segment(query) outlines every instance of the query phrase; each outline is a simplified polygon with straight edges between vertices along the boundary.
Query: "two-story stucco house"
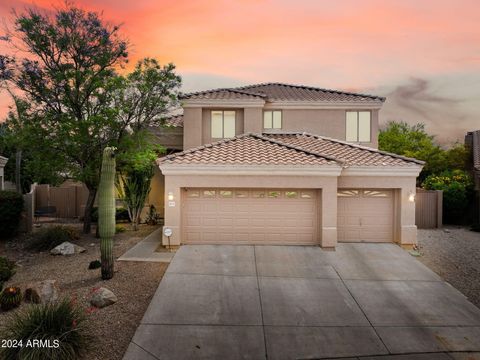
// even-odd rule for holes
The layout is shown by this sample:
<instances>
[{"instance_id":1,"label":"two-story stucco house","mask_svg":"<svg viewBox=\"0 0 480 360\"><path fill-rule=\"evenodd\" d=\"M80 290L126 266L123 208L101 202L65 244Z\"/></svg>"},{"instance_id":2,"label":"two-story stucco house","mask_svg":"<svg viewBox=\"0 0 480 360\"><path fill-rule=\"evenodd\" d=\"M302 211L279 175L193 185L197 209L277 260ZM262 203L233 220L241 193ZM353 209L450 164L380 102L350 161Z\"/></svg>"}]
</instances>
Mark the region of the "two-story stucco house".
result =
<instances>
[{"instance_id":1,"label":"two-story stucco house","mask_svg":"<svg viewBox=\"0 0 480 360\"><path fill-rule=\"evenodd\" d=\"M183 151L160 158L158 164L163 176L162 183L165 225L173 231L169 239L164 236L163 244L262 244L319 245L326 248L334 248L338 242L394 242L407 247L416 243L415 204L416 178L423 167L423 162L377 150L378 114L385 100L381 97L308 87L274 83L219 89L187 94L183 97L183 115L167 119L173 135L178 138L183 127Z\"/></svg>"}]
</instances>

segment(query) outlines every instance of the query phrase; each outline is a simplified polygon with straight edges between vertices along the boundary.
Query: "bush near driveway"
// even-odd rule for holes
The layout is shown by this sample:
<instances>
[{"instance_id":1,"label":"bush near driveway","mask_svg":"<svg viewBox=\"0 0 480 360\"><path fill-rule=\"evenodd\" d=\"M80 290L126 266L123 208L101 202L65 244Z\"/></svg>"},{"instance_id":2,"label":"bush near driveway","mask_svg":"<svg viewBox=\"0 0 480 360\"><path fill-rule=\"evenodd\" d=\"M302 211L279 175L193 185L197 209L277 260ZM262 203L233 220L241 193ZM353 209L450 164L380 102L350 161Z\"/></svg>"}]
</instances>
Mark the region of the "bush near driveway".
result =
<instances>
[{"instance_id":1,"label":"bush near driveway","mask_svg":"<svg viewBox=\"0 0 480 360\"><path fill-rule=\"evenodd\" d=\"M14 262L9 260L5 257L0 257L0 283L6 282L7 281L12 277L15 272L15 264Z\"/></svg>"},{"instance_id":2,"label":"bush near driveway","mask_svg":"<svg viewBox=\"0 0 480 360\"><path fill-rule=\"evenodd\" d=\"M23 196L17 192L9 191L0 191L0 238L5 239L11 237L16 234L20 221L22 212L24 208L24 203Z\"/></svg>"},{"instance_id":3,"label":"bush near driveway","mask_svg":"<svg viewBox=\"0 0 480 360\"><path fill-rule=\"evenodd\" d=\"M64 242L71 242L78 239L79 237L77 230L71 227L58 225L59 226L52 226L44 228L37 232L33 234L27 244L27 249L37 251L47 251L52 249Z\"/></svg>"},{"instance_id":4,"label":"bush near driveway","mask_svg":"<svg viewBox=\"0 0 480 360\"><path fill-rule=\"evenodd\" d=\"M467 172L460 170L455 170L451 171L446 171L439 175L431 175L426 178L422 185L422 187L428 190L443 190L443 215L445 223L458 224L465 222L465 213L473 196L473 182L470 176Z\"/></svg>"},{"instance_id":5,"label":"bush near driveway","mask_svg":"<svg viewBox=\"0 0 480 360\"><path fill-rule=\"evenodd\" d=\"M86 329L86 316L85 311L69 299L64 299L58 302L43 304L28 305L14 313L9 317L0 332L0 338L7 339L15 339L23 342L23 347L10 347L0 348L0 358L7 360L27 359L34 360L42 360L46 359L57 360L69 360L81 358L90 343L90 337ZM35 340L49 341L50 347L26 347L27 342ZM55 347L55 341L58 341L58 347Z\"/></svg>"}]
</instances>

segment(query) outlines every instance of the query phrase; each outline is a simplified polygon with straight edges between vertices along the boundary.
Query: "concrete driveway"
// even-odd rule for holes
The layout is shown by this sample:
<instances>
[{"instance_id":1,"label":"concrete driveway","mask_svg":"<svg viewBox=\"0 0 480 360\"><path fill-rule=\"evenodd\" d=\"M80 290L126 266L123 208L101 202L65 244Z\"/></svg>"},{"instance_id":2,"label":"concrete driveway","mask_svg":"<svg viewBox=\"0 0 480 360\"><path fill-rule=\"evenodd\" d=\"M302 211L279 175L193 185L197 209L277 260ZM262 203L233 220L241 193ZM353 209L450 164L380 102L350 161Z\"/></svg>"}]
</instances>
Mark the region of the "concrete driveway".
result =
<instances>
[{"instance_id":1,"label":"concrete driveway","mask_svg":"<svg viewBox=\"0 0 480 360\"><path fill-rule=\"evenodd\" d=\"M414 258L394 244L340 244L335 252L323 250L317 247L287 246L182 246L171 263L125 355L124 360L187 359L310 359L344 358L417 359L466 359L477 354L465 352L480 352L480 310L472 304L459 292Z\"/></svg>"}]
</instances>

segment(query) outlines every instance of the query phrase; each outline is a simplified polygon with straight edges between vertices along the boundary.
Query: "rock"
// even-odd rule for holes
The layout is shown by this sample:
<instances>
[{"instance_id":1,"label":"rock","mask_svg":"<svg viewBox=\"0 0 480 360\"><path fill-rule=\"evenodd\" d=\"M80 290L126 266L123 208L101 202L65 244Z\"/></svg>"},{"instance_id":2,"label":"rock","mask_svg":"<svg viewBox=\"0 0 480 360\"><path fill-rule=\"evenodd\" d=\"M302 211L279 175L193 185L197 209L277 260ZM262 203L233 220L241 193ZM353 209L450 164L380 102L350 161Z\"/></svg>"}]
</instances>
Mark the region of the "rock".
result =
<instances>
[{"instance_id":1,"label":"rock","mask_svg":"<svg viewBox=\"0 0 480 360\"><path fill-rule=\"evenodd\" d=\"M64 242L51 250L50 253L53 255L72 255L80 253L86 251L84 248L69 242Z\"/></svg>"},{"instance_id":2,"label":"rock","mask_svg":"<svg viewBox=\"0 0 480 360\"><path fill-rule=\"evenodd\" d=\"M90 303L94 306L98 308L102 308L113 304L118 301L118 300L114 293L111 291L105 288L101 287L101 288L96 289L93 293Z\"/></svg>"},{"instance_id":3,"label":"rock","mask_svg":"<svg viewBox=\"0 0 480 360\"><path fill-rule=\"evenodd\" d=\"M410 255L411 255L415 257L420 257L421 255L419 251L415 250L411 250L409 251Z\"/></svg>"},{"instance_id":4,"label":"rock","mask_svg":"<svg viewBox=\"0 0 480 360\"><path fill-rule=\"evenodd\" d=\"M442 230L446 233L450 233L450 230L448 229L444 229Z\"/></svg>"},{"instance_id":5,"label":"rock","mask_svg":"<svg viewBox=\"0 0 480 360\"><path fill-rule=\"evenodd\" d=\"M30 284L27 286L24 294L25 300L34 303L40 303L44 304L50 302L58 300L59 296L59 291L58 282L55 280L45 280Z\"/></svg>"}]
</instances>

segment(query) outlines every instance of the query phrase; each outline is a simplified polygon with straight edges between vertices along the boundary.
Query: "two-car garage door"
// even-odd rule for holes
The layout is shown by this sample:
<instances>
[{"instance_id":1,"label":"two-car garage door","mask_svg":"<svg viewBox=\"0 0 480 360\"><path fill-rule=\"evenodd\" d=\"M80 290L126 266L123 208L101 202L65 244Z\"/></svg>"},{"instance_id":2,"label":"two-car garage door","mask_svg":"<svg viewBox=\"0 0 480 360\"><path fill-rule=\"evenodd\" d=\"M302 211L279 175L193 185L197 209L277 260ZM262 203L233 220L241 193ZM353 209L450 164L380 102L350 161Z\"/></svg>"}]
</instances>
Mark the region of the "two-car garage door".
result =
<instances>
[{"instance_id":1,"label":"two-car garage door","mask_svg":"<svg viewBox=\"0 0 480 360\"><path fill-rule=\"evenodd\" d=\"M182 236L184 244L219 244L223 243L240 244L317 244L317 202L315 190L290 189L249 189L189 188L184 191L183 223Z\"/></svg>"}]
</instances>

